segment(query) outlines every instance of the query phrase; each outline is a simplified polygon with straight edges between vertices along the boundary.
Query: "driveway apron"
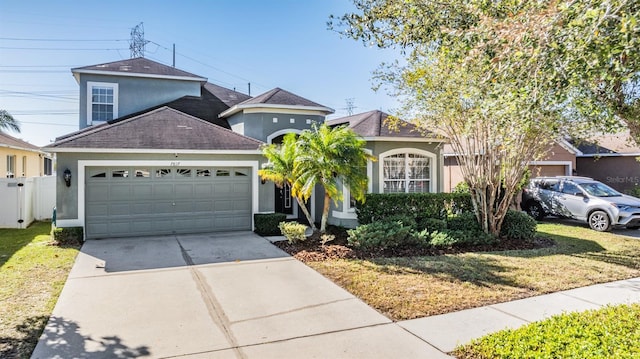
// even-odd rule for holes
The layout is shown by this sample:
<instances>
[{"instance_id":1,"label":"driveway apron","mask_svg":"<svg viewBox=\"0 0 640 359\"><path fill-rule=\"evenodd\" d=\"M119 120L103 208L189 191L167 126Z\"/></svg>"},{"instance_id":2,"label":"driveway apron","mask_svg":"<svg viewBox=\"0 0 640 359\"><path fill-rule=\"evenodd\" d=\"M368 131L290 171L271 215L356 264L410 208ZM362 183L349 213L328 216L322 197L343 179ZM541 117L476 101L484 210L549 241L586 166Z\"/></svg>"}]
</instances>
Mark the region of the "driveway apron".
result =
<instances>
[{"instance_id":1,"label":"driveway apron","mask_svg":"<svg viewBox=\"0 0 640 359\"><path fill-rule=\"evenodd\" d=\"M305 265L289 256L263 238L249 232L225 233L99 240L90 240L84 244L48 323L31 358L119 358L142 357L165 358L396 358L438 358L447 356L394 323Z\"/></svg>"}]
</instances>

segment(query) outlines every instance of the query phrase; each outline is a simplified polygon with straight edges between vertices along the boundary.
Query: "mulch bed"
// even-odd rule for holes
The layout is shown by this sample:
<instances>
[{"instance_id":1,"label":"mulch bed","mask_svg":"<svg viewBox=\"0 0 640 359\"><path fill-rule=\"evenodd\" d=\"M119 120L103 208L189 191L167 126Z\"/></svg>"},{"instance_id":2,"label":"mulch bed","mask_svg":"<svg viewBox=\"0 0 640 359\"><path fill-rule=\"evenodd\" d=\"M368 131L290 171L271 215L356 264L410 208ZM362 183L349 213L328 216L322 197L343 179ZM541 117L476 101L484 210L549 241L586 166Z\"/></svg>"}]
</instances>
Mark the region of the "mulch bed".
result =
<instances>
[{"instance_id":1,"label":"mulch bed","mask_svg":"<svg viewBox=\"0 0 640 359\"><path fill-rule=\"evenodd\" d=\"M278 247L299 260L305 262L315 262L336 259L365 259L391 257L436 256L447 254L455 254L471 252L481 252L515 250L524 250L551 247L557 244L551 238L538 237L531 241L502 239L496 245L487 245L469 246L457 248L406 248L382 250L364 250L347 246L347 234L344 229L331 227L327 232L335 236L333 240L322 246L320 233L316 232L305 241L296 243L289 243L285 241L273 243Z\"/></svg>"}]
</instances>

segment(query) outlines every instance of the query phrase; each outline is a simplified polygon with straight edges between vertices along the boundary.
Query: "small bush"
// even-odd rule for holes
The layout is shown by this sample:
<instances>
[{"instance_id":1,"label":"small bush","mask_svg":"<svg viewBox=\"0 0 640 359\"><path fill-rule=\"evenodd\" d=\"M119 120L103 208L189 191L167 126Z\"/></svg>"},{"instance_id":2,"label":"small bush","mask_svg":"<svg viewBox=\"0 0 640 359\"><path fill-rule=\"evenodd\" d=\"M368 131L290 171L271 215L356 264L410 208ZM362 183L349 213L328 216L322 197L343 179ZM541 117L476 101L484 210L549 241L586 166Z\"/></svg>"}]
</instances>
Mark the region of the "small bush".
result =
<instances>
[{"instance_id":1,"label":"small bush","mask_svg":"<svg viewBox=\"0 0 640 359\"><path fill-rule=\"evenodd\" d=\"M83 229L82 227L67 227L65 228L54 228L52 234L53 238L57 245L62 246L80 246L83 242L84 238Z\"/></svg>"},{"instance_id":2,"label":"small bush","mask_svg":"<svg viewBox=\"0 0 640 359\"><path fill-rule=\"evenodd\" d=\"M378 194L368 193L365 201L356 208L359 224L368 224L382 220L388 220L389 216L400 215L405 215L417 218L435 218L444 219L451 213L460 213L472 210L471 198L469 193L388 193Z\"/></svg>"},{"instance_id":3,"label":"small bush","mask_svg":"<svg viewBox=\"0 0 640 359\"><path fill-rule=\"evenodd\" d=\"M475 215L473 212L465 212L460 214L453 216L447 219L447 228L451 230L472 231L483 231L479 224Z\"/></svg>"},{"instance_id":4,"label":"small bush","mask_svg":"<svg viewBox=\"0 0 640 359\"><path fill-rule=\"evenodd\" d=\"M443 248L458 247L462 247L476 245L484 245L496 243L496 239L493 235L485 233L479 230L472 231L456 229L457 230L448 229L444 229L446 230L433 232L431 234L430 244L435 247Z\"/></svg>"},{"instance_id":5,"label":"small bush","mask_svg":"<svg viewBox=\"0 0 640 359\"><path fill-rule=\"evenodd\" d=\"M447 223L445 220L433 218L427 218L420 218L416 220L417 224L417 228L423 230L427 230L428 232L441 231L447 228Z\"/></svg>"},{"instance_id":6,"label":"small bush","mask_svg":"<svg viewBox=\"0 0 640 359\"><path fill-rule=\"evenodd\" d=\"M537 224L535 220L524 212L509 210L506 214L500 232L500 237L511 239L526 240L530 240L535 237L537 230Z\"/></svg>"},{"instance_id":7,"label":"small bush","mask_svg":"<svg viewBox=\"0 0 640 359\"><path fill-rule=\"evenodd\" d=\"M416 237L413 234L413 230L411 226L405 224L400 221L382 221L358 226L356 229L348 230L348 244L351 246L366 249L387 249L407 247L419 244Z\"/></svg>"},{"instance_id":8,"label":"small bush","mask_svg":"<svg viewBox=\"0 0 640 359\"><path fill-rule=\"evenodd\" d=\"M306 240L305 234L307 226L296 222L280 222L278 226L281 232L287 239L289 243L293 243Z\"/></svg>"},{"instance_id":9,"label":"small bush","mask_svg":"<svg viewBox=\"0 0 640 359\"><path fill-rule=\"evenodd\" d=\"M270 236L277 235L281 234L279 227L279 223L286 220L286 214L280 213L269 213L265 214L262 213L258 214L254 214L255 232L262 236Z\"/></svg>"}]
</instances>

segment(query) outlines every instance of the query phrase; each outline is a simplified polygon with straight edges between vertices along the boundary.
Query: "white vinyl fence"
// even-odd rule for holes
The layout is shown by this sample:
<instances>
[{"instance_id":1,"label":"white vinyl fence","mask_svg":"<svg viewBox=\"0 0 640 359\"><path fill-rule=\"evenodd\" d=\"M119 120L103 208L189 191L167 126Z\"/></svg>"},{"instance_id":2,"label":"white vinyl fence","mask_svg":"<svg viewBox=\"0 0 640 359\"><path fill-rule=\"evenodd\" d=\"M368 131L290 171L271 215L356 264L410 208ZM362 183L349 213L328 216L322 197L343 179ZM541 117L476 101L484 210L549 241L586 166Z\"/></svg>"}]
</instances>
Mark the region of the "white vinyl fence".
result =
<instances>
[{"instance_id":1,"label":"white vinyl fence","mask_svg":"<svg viewBox=\"0 0 640 359\"><path fill-rule=\"evenodd\" d=\"M56 176L45 176L43 177L0 179L0 228L26 228L35 220L42 220L51 219L56 200Z\"/></svg>"}]
</instances>

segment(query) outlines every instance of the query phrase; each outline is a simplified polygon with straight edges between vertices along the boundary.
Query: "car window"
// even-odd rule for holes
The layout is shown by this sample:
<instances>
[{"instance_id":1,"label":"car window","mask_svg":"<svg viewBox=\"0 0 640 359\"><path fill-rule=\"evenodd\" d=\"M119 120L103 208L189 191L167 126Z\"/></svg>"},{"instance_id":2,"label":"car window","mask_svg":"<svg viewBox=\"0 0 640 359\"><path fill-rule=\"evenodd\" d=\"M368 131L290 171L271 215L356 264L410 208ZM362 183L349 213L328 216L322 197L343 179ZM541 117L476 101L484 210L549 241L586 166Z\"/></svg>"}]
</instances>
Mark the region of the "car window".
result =
<instances>
[{"instance_id":1,"label":"car window","mask_svg":"<svg viewBox=\"0 0 640 359\"><path fill-rule=\"evenodd\" d=\"M546 181L544 184L544 189L550 190L553 191L559 191L559 181Z\"/></svg>"},{"instance_id":2,"label":"car window","mask_svg":"<svg viewBox=\"0 0 640 359\"><path fill-rule=\"evenodd\" d=\"M602 197L614 197L621 196L621 194L615 190L610 187L599 182L590 182L581 184L582 188L589 194L593 196Z\"/></svg>"},{"instance_id":3,"label":"car window","mask_svg":"<svg viewBox=\"0 0 640 359\"><path fill-rule=\"evenodd\" d=\"M562 189L562 193L574 195L577 193L582 193L582 192L578 187L578 186L573 183L569 182L564 182Z\"/></svg>"}]
</instances>

